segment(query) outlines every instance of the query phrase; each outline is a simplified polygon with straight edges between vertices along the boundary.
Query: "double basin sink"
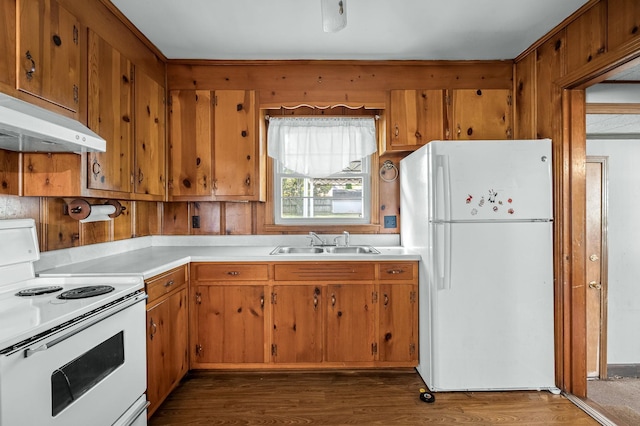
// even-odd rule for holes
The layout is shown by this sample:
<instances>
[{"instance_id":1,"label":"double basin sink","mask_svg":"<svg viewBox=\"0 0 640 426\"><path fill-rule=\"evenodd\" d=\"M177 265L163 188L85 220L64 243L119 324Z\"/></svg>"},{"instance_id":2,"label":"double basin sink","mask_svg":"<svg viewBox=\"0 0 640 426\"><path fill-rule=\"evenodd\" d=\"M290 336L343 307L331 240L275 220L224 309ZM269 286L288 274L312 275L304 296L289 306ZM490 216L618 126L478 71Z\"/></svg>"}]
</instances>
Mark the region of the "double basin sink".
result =
<instances>
[{"instance_id":1,"label":"double basin sink","mask_svg":"<svg viewBox=\"0 0 640 426\"><path fill-rule=\"evenodd\" d=\"M352 245L347 246L278 246L269 254L274 255L303 254L307 254L311 255L316 254L346 254L350 255L359 254L377 254L381 253L372 246Z\"/></svg>"}]
</instances>

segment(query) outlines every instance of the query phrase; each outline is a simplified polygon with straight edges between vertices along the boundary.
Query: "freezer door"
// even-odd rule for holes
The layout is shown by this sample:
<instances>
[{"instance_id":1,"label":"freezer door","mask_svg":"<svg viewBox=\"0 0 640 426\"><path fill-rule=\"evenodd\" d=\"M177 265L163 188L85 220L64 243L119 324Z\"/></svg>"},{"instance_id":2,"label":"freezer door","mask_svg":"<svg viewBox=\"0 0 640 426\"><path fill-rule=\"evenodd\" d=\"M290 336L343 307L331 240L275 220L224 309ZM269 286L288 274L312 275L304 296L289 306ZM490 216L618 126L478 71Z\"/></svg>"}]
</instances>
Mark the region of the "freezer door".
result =
<instances>
[{"instance_id":1,"label":"freezer door","mask_svg":"<svg viewBox=\"0 0 640 426\"><path fill-rule=\"evenodd\" d=\"M440 264L450 264L450 279L445 279L448 285L436 285L439 265L436 257L431 263L429 286L432 324L421 323L420 327L429 327L432 334L431 355L432 383L427 383L433 391L509 389L541 389L554 387L554 332L552 248L552 224L547 222L520 223L499 222L482 224L466 223L434 224L434 234L450 234L450 263L445 259ZM436 246L444 243L447 238L437 238ZM434 252L444 252L443 247L435 247ZM427 335L421 331L421 339Z\"/></svg>"},{"instance_id":2,"label":"freezer door","mask_svg":"<svg viewBox=\"0 0 640 426\"><path fill-rule=\"evenodd\" d=\"M510 220L551 219L552 215L551 141L547 139L539 140L453 142L434 141L429 143L432 175L430 190L430 198L435 201L432 206L432 218L436 221L479 220Z\"/></svg>"}]
</instances>

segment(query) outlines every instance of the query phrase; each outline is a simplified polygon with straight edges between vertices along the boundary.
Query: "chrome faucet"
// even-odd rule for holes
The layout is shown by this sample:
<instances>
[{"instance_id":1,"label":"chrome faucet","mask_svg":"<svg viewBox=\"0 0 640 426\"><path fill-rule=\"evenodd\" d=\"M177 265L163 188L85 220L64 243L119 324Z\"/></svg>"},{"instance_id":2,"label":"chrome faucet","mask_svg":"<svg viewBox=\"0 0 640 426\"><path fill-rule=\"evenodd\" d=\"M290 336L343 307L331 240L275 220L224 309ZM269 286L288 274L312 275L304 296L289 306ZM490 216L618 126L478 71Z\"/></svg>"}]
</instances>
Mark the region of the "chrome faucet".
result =
<instances>
[{"instance_id":1,"label":"chrome faucet","mask_svg":"<svg viewBox=\"0 0 640 426\"><path fill-rule=\"evenodd\" d=\"M338 239L341 237L345 238L344 239L344 246L349 246L350 242L350 235L348 231L343 231L343 235L339 235L334 238L334 245L338 245Z\"/></svg>"},{"instance_id":2,"label":"chrome faucet","mask_svg":"<svg viewBox=\"0 0 640 426\"><path fill-rule=\"evenodd\" d=\"M327 245L326 241L317 234L314 232L309 232L309 237L311 240L311 246L314 246L314 238L316 238L319 242L321 246Z\"/></svg>"}]
</instances>

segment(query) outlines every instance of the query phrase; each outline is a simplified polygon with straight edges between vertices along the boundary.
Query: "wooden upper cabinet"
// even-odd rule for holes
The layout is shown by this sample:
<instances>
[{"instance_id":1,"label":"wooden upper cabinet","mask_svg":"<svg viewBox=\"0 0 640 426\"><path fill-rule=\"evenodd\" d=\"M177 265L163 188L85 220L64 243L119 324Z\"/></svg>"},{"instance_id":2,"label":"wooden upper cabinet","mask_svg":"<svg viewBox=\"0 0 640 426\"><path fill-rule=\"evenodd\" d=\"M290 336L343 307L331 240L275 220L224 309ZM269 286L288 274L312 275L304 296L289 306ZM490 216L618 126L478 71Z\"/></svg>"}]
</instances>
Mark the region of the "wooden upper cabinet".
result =
<instances>
[{"instance_id":1,"label":"wooden upper cabinet","mask_svg":"<svg viewBox=\"0 0 640 426\"><path fill-rule=\"evenodd\" d=\"M567 71L570 72L586 64L606 51L606 30L607 10L605 2L600 2L581 15L581 16L567 26L566 32L567 44Z\"/></svg>"},{"instance_id":2,"label":"wooden upper cabinet","mask_svg":"<svg viewBox=\"0 0 640 426\"><path fill-rule=\"evenodd\" d=\"M207 90L176 90L170 92L169 113L170 138L169 143L169 163L170 176L168 184L169 195L173 197L188 196L212 196L212 124L213 112L212 93Z\"/></svg>"},{"instance_id":3,"label":"wooden upper cabinet","mask_svg":"<svg viewBox=\"0 0 640 426\"><path fill-rule=\"evenodd\" d=\"M54 0L18 0L17 5L18 17L17 36L17 85L18 89L44 99L74 112L78 111L80 96L80 28L78 20Z\"/></svg>"},{"instance_id":4,"label":"wooden upper cabinet","mask_svg":"<svg viewBox=\"0 0 640 426\"><path fill-rule=\"evenodd\" d=\"M513 138L511 121L512 111L512 101L511 90L505 89L462 89L449 91L450 110L448 123L450 139L459 140L472 140L495 139L500 140Z\"/></svg>"},{"instance_id":5,"label":"wooden upper cabinet","mask_svg":"<svg viewBox=\"0 0 640 426\"><path fill-rule=\"evenodd\" d=\"M262 193L260 183L262 162L259 158L262 154L259 140L257 136L255 91L238 90L176 90L170 92L170 105L169 116L170 122L169 195L172 200L180 200L261 201Z\"/></svg>"},{"instance_id":6,"label":"wooden upper cabinet","mask_svg":"<svg viewBox=\"0 0 640 426\"><path fill-rule=\"evenodd\" d=\"M630 40L640 36L640 2L637 0L608 0L607 14L608 42L608 49L612 50Z\"/></svg>"},{"instance_id":7,"label":"wooden upper cabinet","mask_svg":"<svg viewBox=\"0 0 640 426\"><path fill-rule=\"evenodd\" d=\"M88 126L105 139L107 148L105 153L94 152L87 154L88 164L87 187L91 189L108 190L130 193L132 189L133 137L133 66L131 62L94 32L89 30L88 41L89 64L88 86L89 90L88 103Z\"/></svg>"},{"instance_id":8,"label":"wooden upper cabinet","mask_svg":"<svg viewBox=\"0 0 640 426\"><path fill-rule=\"evenodd\" d=\"M163 87L150 77L136 68L135 79L135 154L134 183L135 193L163 197L165 192L165 92Z\"/></svg>"},{"instance_id":9,"label":"wooden upper cabinet","mask_svg":"<svg viewBox=\"0 0 640 426\"><path fill-rule=\"evenodd\" d=\"M389 133L387 139L386 146L381 147L381 154L387 151L412 151L432 140L439 140L444 138L443 116L444 112L444 98L442 90L390 90L390 112L387 127Z\"/></svg>"},{"instance_id":10,"label":"wooden upper cabinet","mask_svg":"<svg viewBox=\"0 0 640 426\"><path fill-rule=\"evenodd\" d=\"M214 174L213 189L215 197L220 200L240 199L249 200L258 195L259 189L256 167L259 155L256 125L255 92L240 90L221 90L215 92L214 127Z\"/></svg>"}]
</instances>

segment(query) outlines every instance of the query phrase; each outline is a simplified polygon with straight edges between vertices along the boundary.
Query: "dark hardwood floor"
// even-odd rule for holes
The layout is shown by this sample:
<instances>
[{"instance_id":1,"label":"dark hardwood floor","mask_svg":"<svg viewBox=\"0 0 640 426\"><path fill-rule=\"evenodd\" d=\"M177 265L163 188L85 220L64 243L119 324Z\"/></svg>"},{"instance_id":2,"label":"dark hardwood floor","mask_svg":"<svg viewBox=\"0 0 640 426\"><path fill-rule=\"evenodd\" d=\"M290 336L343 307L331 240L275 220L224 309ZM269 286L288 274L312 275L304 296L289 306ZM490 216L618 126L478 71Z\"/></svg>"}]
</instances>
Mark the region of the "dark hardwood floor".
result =
<instances>
[{"instance_id":1,"label":"dark hardwood floor","mask_svg":"<svg viewBox=\"0 0 640 426\"><path fill-rule=\"evenodd\" d=\"M425 385L414 371L371 371L293 372L228 372L192 371L149 420L149 426L172 425L421 425L429 424L517 425L597 425L598 423L562 396L537 391L436 393L434 403L423 403L419 398L419 389Z\"/></svg>"}]
</instances>

